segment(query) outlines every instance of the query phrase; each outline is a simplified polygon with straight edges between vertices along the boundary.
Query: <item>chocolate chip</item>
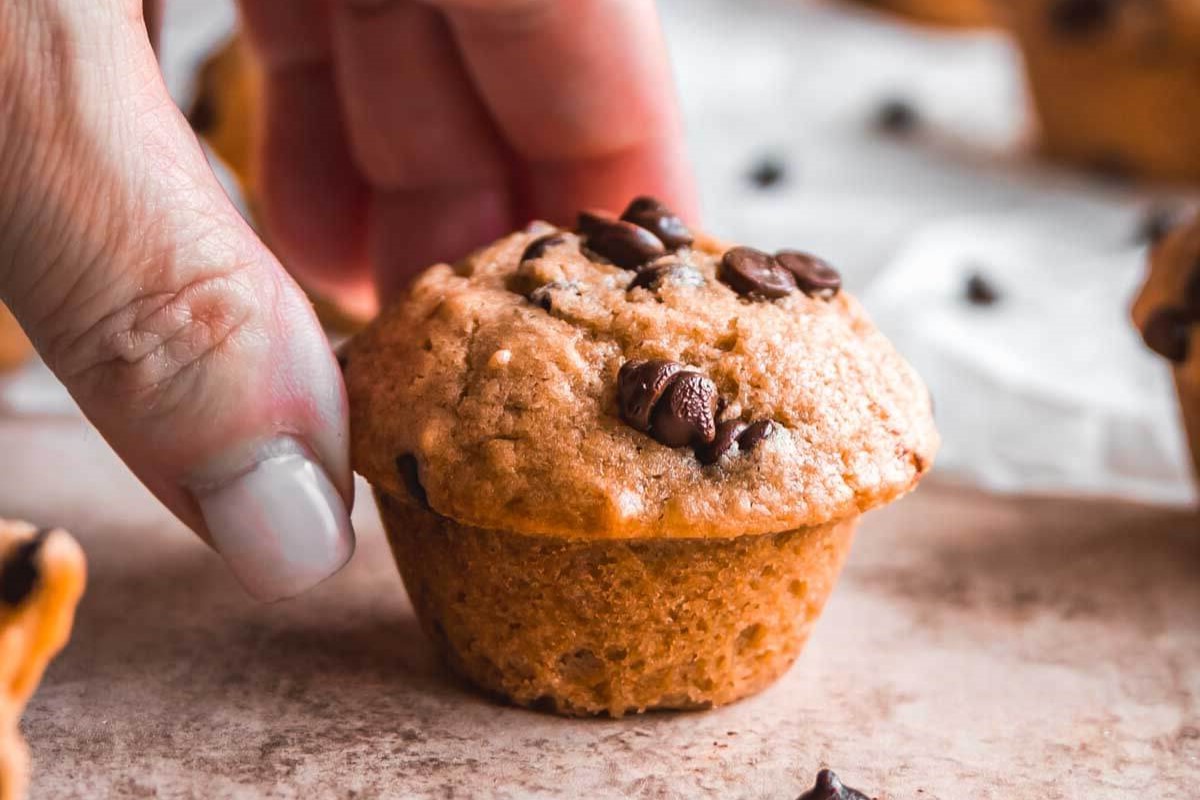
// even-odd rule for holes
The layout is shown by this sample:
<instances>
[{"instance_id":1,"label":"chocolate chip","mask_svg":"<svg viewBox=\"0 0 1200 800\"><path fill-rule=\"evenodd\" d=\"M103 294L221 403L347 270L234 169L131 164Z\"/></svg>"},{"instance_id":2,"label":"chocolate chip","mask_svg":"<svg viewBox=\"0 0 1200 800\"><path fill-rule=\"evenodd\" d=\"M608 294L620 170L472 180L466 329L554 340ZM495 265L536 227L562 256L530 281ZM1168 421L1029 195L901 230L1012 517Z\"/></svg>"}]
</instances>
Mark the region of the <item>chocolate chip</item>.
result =
<instances>
[{"instance_id":1,"label":"chocolate chip","mask_svg":"<svg viewBox=\"0 0 1200 800\"><path fill-rule=\"evenodd\" d=\"M186 116L187 121L194 132L199 135L207 134L216 126L217 116L212 99L208 92L202 91L195 99Z\"/></svg>"},{"instance_id":2,"label":"chocolate chip","mask_svg":"<svg viewBox=\"0 0 1200 800\"><path fill-rule=\"evenodd\" d=\"M996 303L1000 298L999 293L991 283L979 272L973 272L967 278L964 289L965 297L970 304L981 306L990 306Z\"/></svg>"},{"instance_id":3,"label":"chocolate chip","mask_svg":"<svg viewBox=\"0 0 1200 800\"><path fill-rule=\"evenodd\" d=\"M771 255L749 247L735 247L725 253L722 259L719 277L741 295L756 299L773 299L786 296L797 289L797 281L791 272L781 266Z\"/></svg>"},{"instance_id":4,"label":"chocolate chip","mask_svg":"<svg viewBox=\"0 0 1200 800\"><path fill-rule=\"evenodd\" d=\"M841 289L841 277L837 270L821 259L807 253L791 250L783 250L775 255L776 262L791 273L794 277L798 286L805 294L826 299L832 298Z\"/></svg>"},{"instance_id":5,"label":"chocolate chip","mask_svg":"<svg viewBox=\"0 0 1200 800\"><path fill-rule=\"evenodd\" d=\"M649 264L639 270L626 289L630 291L638 287L656 291L664 282L668 280L681 285L697 287L703 286L705 282L703 276L695 269L676 259L670 259Z\"/></svg>"},{"instance_id":6,"label":"chocolate chip","mask_svg":"<svg viewBox=\"0 0 1200 800\"><path fill-rule=\"evenodd\" d=\"M421 483L419 475L419 463L413 454L404 454L396 458L396 467L403 483L410 496L424 509L429 510L430 508L426 491Z\"/></svg>"},{"instance_id":7,"label":"chocolate chip","mask_svg":"<svg viewBox=\"0 0 1200 800\"><path fill-rule=\"evenodd\" d=\"M552 233L536 238L526 247L521 256L520 262L541 258L550 248L566 243L567 239L565 235L561 233Z\"/></svg>"},{"instance_id":8,"label":"chocolate chip","mask_svg":"<svg viewBox=\"0 0 1200 800\"><path fill-rule=\"evenodd\" d=\"M797 800L872 800L868 796L843 784L834 772L828 769L823 769L818 773L814 787L798 797Z\"/></svg>"},{"instance_id":9,"label":"chocolate chip","mask_svg":"<svg viewBox=\"0 0 1200 800\"><path fill-rule=\"evenodd\" d=\"M682 370L682 365L669 360L640 360L626 362L621 368L618 375L618 402L623 419L637 430L648 432L651 425L651 414L675 375Z\"/></svg>"},{"instance_id":10,"label":"chocolate chip","mask_svg":"<svg viewBox=\"0 0 1200 800\"><path fill-rule=\"evenodd\" d=\"M748 425L738 438L739 449L744 452L749 452L756 448L759 444L774 433L776 426L773 421L764 419L755 421Z\"/></svg>"},{"instance_id":11,"label":"chocolate chip","mask_svg":"<svg viewBox=\"0 0 1200 800\"><path fill-rule=\"evenodd\" d=\"M670 447L678 447L699 442L707 443L713 440L716 430L715 418L718 404L718 392L715 384L701 373L685 370L671 377L664 394L652 412L650 433L656 440Z\"/></svg>"},{"instance_id":12,"label":"chocolate chip","mask_svg":"<svg viewBox=\"0 0 1200 800\"><path fill-rule=\"evenodd\" d=\"M1150 209L1140 221L1136 236L1136 241L1143 244L1156 245L1181 223L1181 215L1176 209L1167 207L1156 207Z\"/></svg>"},{"instance_id":13,"label":"chocolate chip","mask_svg":"<svg viewBox=\"0 0 1200 800\"><path fill-rule=\"evenodd\" d=\"M749 174L750 181L757 187L763 189L772 188L784 182L787 176L787 168L783 161L773 157L765 157L756 163Z\"/></svg>"},{"instance_id":14,"label":"chocolate chip","mask_svg":"<svg viewBox=\"0 0 1200 800\"><path fill-rule=\"evenodd\" d=\"M37 555L49 534L47 530L37 532L31 539L17 546L6 560L0 566L0 602L12 606L18 605L30 595L36 587L40 578L40 570L36 560Z\"/></svg>"},{"instance_id":15,"label":"chocolate chip","mask_svg":"<svg viewBox=\"0 0 1200 800\"><path fill-rule=\"evenodd\" d=\"M1150 349L1172 362L1179 363L1186 361L1189 353L1191 326L1194 320L1184 309L1167 307L1154 312L1147 321L1142 332L1144 342Z\"/></svg>"},{"instance_id":16,"label":"chocolate chip","mask_svg":"<svg viewBox=\"0 0 1200 800\"><path fill-rule=\"evenodd\" d=\"M1091 35L1107 27L1114 16L1117 8L1117 0L1057 0L1049 6L1048 19L1051 29L1059 35L1070 37Z\"/></svg>"},{"instance_id":17,"label":"chocolate chip","mask_svg":"<svg viewBox=\"0 0 1200 800\"><path fill-rule=\"evenodd\" d=\"M920 120L916 108L907 100L900 98L891 98L884 101L877 110L875 116L875 124L878 129L888 134L901 134L908 133L916 128Z\"/></svg>"},{"instance_id":18,"label":"chocolate chip","mask_svg":"<svg viewBox=\"0 0 1200 800\"><path fill-rule=\"evenodd\" d=\"M724 421L718 424L712 442L696 448L696 455L699 461L706 465L716 464L722 456L729 452L738 441L738 437L746 430L747 425L740 420L735 419Z\"/></svg>"},{"instance_id":19,"label":"chocolate chip","mask_svg":"<svg viewBox=\"0 0 1200 800\"><path fill-rule=\"evenodd\" d=\"M621 216L622 220L638 226L653 234L667 249L674 250L690 245L693 241L692 233L680 218L664 204L655 198L647 196L639 196L632 201Z\"/></svg>"},{"instance_id":20,"label":"chocolate chip","mask_svg":"<svg viewBox=\"0 0 1200 800\"><path fill-rule=\"evenodd\" d=\"M648 230L632 223L593 212L581 212L578 219L579 230L586 238L587 247L593 252L625 269L634 269L665 254L666 250L661 240Z\"/></svg>"}]
</instances>

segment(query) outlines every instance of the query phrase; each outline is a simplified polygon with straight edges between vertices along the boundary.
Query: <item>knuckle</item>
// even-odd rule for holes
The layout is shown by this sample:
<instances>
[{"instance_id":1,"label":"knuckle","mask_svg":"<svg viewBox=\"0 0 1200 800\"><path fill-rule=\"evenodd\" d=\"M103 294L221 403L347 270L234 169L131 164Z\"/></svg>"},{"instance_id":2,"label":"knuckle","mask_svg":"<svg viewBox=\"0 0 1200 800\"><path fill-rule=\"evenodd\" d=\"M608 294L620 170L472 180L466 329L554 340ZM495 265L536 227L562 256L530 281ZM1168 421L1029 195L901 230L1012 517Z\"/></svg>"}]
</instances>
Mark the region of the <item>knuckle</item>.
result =
<instances>
[{"instance_id":1,"label":"knuckle","mask_svg":"<svg viewBox=\"0 0 1200 800\"><path fill-rule=\"evenodd\" d=\"M56 370L77 395L101 397L137 420L169 416L200 393L214 366L234 359L258 339L253 333L254 305L252 294L237 271L195 279L175 287L141 287L119 302L117 308L85 328L59 336L50 349Z\"/></svg>"}]
</instances>

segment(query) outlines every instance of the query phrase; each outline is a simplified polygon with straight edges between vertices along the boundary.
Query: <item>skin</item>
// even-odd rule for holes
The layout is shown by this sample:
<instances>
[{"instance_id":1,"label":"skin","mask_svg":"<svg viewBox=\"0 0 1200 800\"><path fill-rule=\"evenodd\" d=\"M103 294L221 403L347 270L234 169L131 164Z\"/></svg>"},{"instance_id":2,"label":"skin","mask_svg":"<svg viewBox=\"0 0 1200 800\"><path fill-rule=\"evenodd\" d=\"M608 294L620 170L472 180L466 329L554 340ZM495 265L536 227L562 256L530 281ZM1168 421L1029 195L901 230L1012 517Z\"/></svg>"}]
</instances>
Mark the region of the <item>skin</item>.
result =
<instances>
[{"instance_id":1,"label":"skin","mask_svg":"<svg viewBox=\"0 0 1200 800\"><path fill-rule=\"evenodd\" d=\"M146 27L160 16L136 0L4 0L0 5L0 299L10 305L42 355L118 454L160 499L203 537L207 534L193 498L195 487L221 482L261 457L262 443L289 436L322 465L348 507L352 500L344 387L326 339L289 271L317 290L359 307L387 302L421 267L457 258L534 217L567 223L580 207L620 208L635 193L655 193L694 221L696 206L664 47L652 0L289 0L286 15L275 0L242 0L244 30L267 68L261 181L266 225L277 252L267 250L220 190L190 129L165 90Z\"/></svg>"}]
</instances>

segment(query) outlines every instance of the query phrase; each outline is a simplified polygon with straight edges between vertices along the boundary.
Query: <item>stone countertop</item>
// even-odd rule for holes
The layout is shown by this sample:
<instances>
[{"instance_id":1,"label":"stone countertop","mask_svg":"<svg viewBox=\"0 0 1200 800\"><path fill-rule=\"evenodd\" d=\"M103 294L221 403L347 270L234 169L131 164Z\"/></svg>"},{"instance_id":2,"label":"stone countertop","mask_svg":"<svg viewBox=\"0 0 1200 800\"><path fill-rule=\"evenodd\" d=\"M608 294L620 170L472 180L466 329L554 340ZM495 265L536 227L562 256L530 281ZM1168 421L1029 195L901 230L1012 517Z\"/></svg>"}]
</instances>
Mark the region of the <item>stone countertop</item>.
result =
<instances>
[{"instance_id":1,"label":"stone countertop","mask_svg":"<svg viewBox=\"0 0 1200 800\"><path fill-rule=\"evenodd\" d=\"M48 673L22 724L34 756L33 798L425 798L795 798L827 764L851 784L888 800L1194 798L1200 779L1200 534L1189 514L1123 504L1055 499L1002 499L934 483L890 509L867 516L842 580L805 654L783 680L758 697L707 713L637 715L620 720L567 720L495 705L449 676L420 635L363 485L355 518L361 544L349 568L304 598L272 606L256 605L242 594L217 558L162 511L87 426L75 419L0 420L2 513L71 528L88 552L91 575L72 641Z\"/></svg>"}]
</instances>

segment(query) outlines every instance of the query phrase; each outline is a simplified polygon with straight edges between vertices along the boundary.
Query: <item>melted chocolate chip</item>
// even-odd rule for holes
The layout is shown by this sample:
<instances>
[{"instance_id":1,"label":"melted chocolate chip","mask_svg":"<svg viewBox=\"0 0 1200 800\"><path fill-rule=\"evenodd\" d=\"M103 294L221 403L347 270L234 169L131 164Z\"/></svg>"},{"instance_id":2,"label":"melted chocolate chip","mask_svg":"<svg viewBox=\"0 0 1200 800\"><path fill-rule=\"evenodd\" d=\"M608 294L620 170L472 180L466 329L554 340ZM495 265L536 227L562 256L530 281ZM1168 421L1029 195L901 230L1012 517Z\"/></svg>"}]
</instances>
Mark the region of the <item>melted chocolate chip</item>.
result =
<instances>
[{"instance_id":1,"label":"melted chocolate chip","mask_svg":"<svg viewBox=\"0 0 1200 800\"><path fill-rule=\"evenodd\" d=\"M536 238L526 247L521 256L520 262L541 258L550 248L566 243L567 239L565 235L561 233L552 233Z\"/></svg>"},{"instance_id":2,"label":"melted chocolate chip","mask_svg":"<svg viewBox=\"0 0 1200 800\"><path fill-rule=\"evenodd\" d=\"M1085 36L1098 32L1107 27L1115 16L1117 8L1116 0L1057 0L1048 8L1048 20L1051 28L1055 33L1067 37Z\"/></svg>"},{"instance_id":3,"label":"melted chocolate chip","mask_svg":"<svg viewBox=\"0 0 1200 800\"><path fill-rule=\"evenodd\" d=\"M661 399L654 408L651 420L650 434L657 440L668 447L679 447L698 442L708 443L713 440L716 430L715 418L719 401L717 387L709 378L697 372L683 370L672 377Z\"/></svg>"},{"instance_id":4,"label":"melted chocolate chip","mask_svg":"<svg viewBox=\"0 0 1200 800\"><path fill-rule=\"evenodd\" d=\"M749 452L756 448L759 444L774 433L776 426L773 421L764 419L752 422L738 438L739 449L744 452Z\"/></svg>"},{"instance_id":5,"label":"melted chocolate chip","mask_svg":"<svg viewBox=\"0 0 1200 800\"><path fill-rule=\"evenodd\" d=\"M986 306L994 305L1000 298L998 291L981 273L976 272L969 275L965 284L964 293L967 300L971 305Z\"/></svg>"},{"instance_id":6,"label":"melted chocolate chip","mask_svg":"<svg viewBox=\"0 0 1200 800\"><path fill-rule=\"evenodd\" d=\"M786 296L797 289L797 280L790 271L782 267L771 255L749 247L736 247L724 253L718 277L741 295L755 299L774 299Z\"/></svg>"},{"instance_id":7,"label":"melted chocolate chip","mask_svg":"<svg viewBox=\"0 0 1200 800\"><path fill-rule=\"evenodd\" d=\"M639 287L649 290L657 290L667 280L683 285L697 287L704 285L704 278L698 271L678 260L671 259L650 264L640 269L628 286L626 290L632 290Z\"/></svg>"},{"instance_id":8,"label":"melted chocolate chip","mask_svg":"<svg viewBox=\"0 0 1200 800\"><path fill-rule=\"evenodd\" d=\"M621 220L634 224L653 234L667 249L674 250L690 245L693 241L692 233L680 218L664 204L655 198L647 196L639 196L632 201L621 216Z\"/></svg>"},{"instance_id":9,"label":"melted chocolate chip","mask_svg":"<svg viewBox=\"0 0 1200 800\"><path fill-rule=\"evenodd\" d=\"M40 578L40 571L36 558L50 531L43 530L37 532L33 538L17 546L6 560L0 566L0 603L16 606L26 599L36 587Z\"/></svg>"},{"instance_id":10,"label":"melted chocolate chip","mask_svg":"<svg viewBox=\"0 0 1200 800\"><path fill-rule=\"evenodd\" d=\"M763 189L772 188L784 182L787 176L787 169L783 161L772 157L765 157L753 167L749 174L750 181L757 187Z\"/></svg>"},{"instance_id":11,"label":"melted chocolate chip","mask_svg":"<svg viewBox=\"0 0 1200 800\"><path fill-rule=\"evenodd\" d=\"M430 510L426 491L421 483L419 475L419 463L413 454L404 454L396 458L397 470L406 489L410 495L423 509Z\"/></svg>"},{"instance_id":12,"label":"melted chocolate chip","mask_svg":"<svg viewBox=\"0 0 1200 800\"><path fill-rule=\"evenodd\" d=\"M915 129L920 121L918 112L909 101L899 98L892 98L884 101L876 111L875 124L878 129L888 134L903 134L908 133Z\"/></svg>"},{"instance_id":13,"label":"melted chocolate chip","mask_svg":"<svg viewBox=\"0 0 1200 800\"><path fill-rule=\"evenodd\" d=\"M837 294L841 287L841 277L837 270L821 259L807 253L791 250L777 252L775 259L778 264L793 275L799 288L807 295L828 299Z\"/></svg>"},{"instance_id":14,"label":"melted chocolate chip","mask_svg":"<svg viewBox=\"0 0 1200 800\"><path fill-rule=\"evenodd\" d=\"M662 241L651 232L632 223L595 212L581 212L578 219L579 230L585 236L588 249L618 266L627 269L635 269L665 254L666 249Z\"/></svg>"},{"instance_id":15,"label":"melted chocolate chip","mask_svg":"<svg viewBox=\"0 0 1200 800\"><path fill-rule=\"evenodd\" d=\"M696 455L699 461L706 465L716 464L722 456L729 452L738 441L738 437L746 430L747 425L739 419L725 420L717 425L716 432L712 442L696 448Z\"/></svg>"},{"instance_id":16,"label":"melted chocolate chip","mask_svg":"<svg viewBox=\"0 0 1200 800\"><path fill-rule=\"evenodd\" d=\"M872 800L868 796L854 789L844 785L833 771L828 769L823 769L818 773L814 787L798 797L797 800Z\"/></svg>"},{"instance_id":17,"label":"melted chocolate chip","mask_svg":"<svg viewBox=\"0 0 1200 800\"><path fill-rule=\"evenodd\" d=\"M1149 317L1142 331L1143 340L1149 348L1163 357L1175 363L1181 363L1187 360L1189 353L1191 325L1194 321L1188 312L1179 308L1167 307L1158 310Z\"/></svg>"},{"instance_id":18,"label":"melted chocolate chip","mask_svg":"<svg viewBox=\"0 0 1200 800\"><path fill-rule=\"evenodd\" d=\"M652 412L666 390L674 376L682 370L682 365L672 361L662 360L627 361L621 368L618 375L618 402L623 419L637 430L647 433L650 429Z\"/></svg>"}]
</instances>

